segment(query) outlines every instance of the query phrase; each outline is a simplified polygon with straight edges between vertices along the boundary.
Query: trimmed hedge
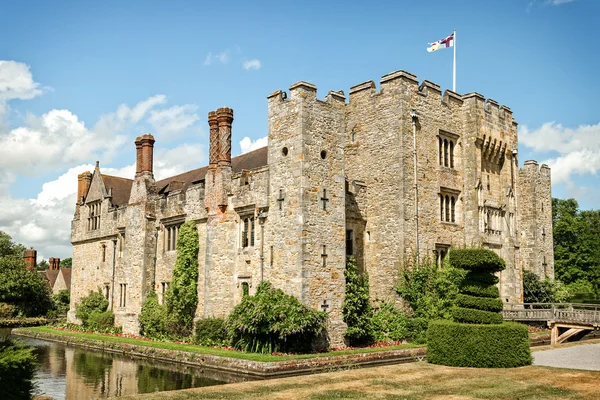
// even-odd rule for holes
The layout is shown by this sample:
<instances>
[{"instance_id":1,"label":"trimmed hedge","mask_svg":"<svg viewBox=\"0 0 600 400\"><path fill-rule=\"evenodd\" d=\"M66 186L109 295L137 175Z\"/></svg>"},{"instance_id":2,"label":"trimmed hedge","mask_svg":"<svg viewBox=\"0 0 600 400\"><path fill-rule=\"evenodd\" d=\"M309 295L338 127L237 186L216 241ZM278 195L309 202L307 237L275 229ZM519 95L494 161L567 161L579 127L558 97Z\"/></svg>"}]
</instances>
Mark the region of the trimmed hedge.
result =
<instances>
[{"instance_id":1,"label":"trimmed hedge","mask_svg":"<svg viewBox=\"0 0 600 400\"><path fill-rule=\"evenodd\" d=\"M458 307L454 307L452 311L452 315L455 321L458 322L470 324L500 324L504 321L502 315L496 312L485 311L476 309Z\"/></svg>"},{"instance_id":2,"label":"trimmed hedge","mask_svg":"<svg viewBox=\"0 0 600 400\"><path fill-rule=\"evenodd\" d=\"M465 275L464 281L471 282L479 284L494 285L499 282L499 278L496 276L488 272L470 271Z\"/></svg>"},{"instance_id":3,"label":"trimmed hedge","mask_svg":"<svg viewBox=\"0 0 600 400\"><path fill-rule=\"evenodd\" d=\"M497 286L488 286L486 287L477 285L468 284L461 286L460 291L461 293L478 297L495 298L499 298L499 290Z\"/></svg>"},{"instance_id":4,"label":"trimmed hedge","mask_svg":"<svg viewBox=\"0 0 600 400\"><path fill-rule=\"evenodd\" d=\"M492 251L482 248L480 249L453 249L448 255L450 264L454 267L474 271L498 272L505 269L505 262L502 258Z\"/></svg>"},{"instance_id":5,"label":"trimmed hedge","mask_svg":"<svg viewBox=\"0 0 600 400\"><path fill-rule=\"evenodd\" d=\"M458 294L456 298L456 305L460 307L472 309L476 309L485 311L498 312L502 311L503 307L502 299L496 298L488 298L472 296L464 294Z\"/></svg>"},{"instance_id":6,"label":"trimmed hedge","mask_svg":"<svg viewBox=\"0 0 600 400\"><path fill-rule=\"evenodd\" d=\"M49 323L48 319L41 317L34 317L32 318L18 318L4 319L0 319L0 328L14 328L36 326L45 325Z\"/></svg>"},{"instance_id":7,"label":"trimmed hedge","mask_svg":"<svg viewBox=\"0 0 600 400\"><path fill-rule=\"evenodd\" d=\"M222 318L204 318L196 321L195 328L195 343L199 345L210 346L220 346L228 343L227 332L225 326L225 320Z\"/></svg>"},{"instance_id":8,"label":"trimmed hedge","mask_svg":"<svg viewBox=\"0 0 600 400\"><path fill-rule=\"evenodd\" d=\"M531 364L532 360L530 353L528 331L526 325L514 323L507 323L492 325L459 324L454 322L437 320L430 323L427 334L428 345L427 350L427 359L430 363L450 366L486 368L512 368Z\"/></svg>"}]
</instances>

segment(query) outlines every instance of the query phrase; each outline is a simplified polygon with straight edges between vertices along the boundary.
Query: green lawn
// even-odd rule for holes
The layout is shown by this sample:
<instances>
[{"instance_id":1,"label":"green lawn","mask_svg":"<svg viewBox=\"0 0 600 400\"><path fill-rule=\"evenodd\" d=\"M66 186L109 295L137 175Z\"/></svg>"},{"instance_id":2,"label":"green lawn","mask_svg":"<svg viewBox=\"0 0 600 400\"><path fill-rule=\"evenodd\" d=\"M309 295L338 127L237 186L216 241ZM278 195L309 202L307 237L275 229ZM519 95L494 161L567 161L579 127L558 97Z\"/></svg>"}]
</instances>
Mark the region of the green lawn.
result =
<instances>
[{"instance_id":1,"label":"green lawn","mask_svg":"<svg viewBox=\"0 0 600 400\"><path fill-rule=\"evenodd\" d=\"M379 348L364 348L334 351L310 354L284 355L256 354L210 347L185 344L177 344L169 342L153 341L127 337L115 336L102 334L77 332L62 330L46 326L26 328L31 331L66 336L83 339L99 340L111 343L119 343L144 346L161 349L182 351L201 354L244 359L253 361L270 362L298 359L305 359L317 357L324 357L363 353L422 347L417 345L409 344Z\"/></svg>"}]
</instances>

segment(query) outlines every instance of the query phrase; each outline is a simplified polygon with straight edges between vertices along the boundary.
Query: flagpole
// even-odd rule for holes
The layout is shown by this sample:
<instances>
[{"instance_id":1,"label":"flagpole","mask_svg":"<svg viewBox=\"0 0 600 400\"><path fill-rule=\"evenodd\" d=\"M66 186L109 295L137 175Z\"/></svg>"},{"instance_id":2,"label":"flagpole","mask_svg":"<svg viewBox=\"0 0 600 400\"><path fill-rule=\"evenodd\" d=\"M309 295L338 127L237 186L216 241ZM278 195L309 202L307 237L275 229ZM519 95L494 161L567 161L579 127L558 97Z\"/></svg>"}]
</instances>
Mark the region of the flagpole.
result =
<instances>
[{"instance_id":1,"label":"flagpole","mask_svg":"<svg viewBox=\"0 0 600 400\"><path fill-rule=\"evenodd\" d=\"M453 67L453 90L456 94L456 49L457 45L456 36L456 30L454 30L453 39L454 56Z\"/></svg>"}]
</instances>

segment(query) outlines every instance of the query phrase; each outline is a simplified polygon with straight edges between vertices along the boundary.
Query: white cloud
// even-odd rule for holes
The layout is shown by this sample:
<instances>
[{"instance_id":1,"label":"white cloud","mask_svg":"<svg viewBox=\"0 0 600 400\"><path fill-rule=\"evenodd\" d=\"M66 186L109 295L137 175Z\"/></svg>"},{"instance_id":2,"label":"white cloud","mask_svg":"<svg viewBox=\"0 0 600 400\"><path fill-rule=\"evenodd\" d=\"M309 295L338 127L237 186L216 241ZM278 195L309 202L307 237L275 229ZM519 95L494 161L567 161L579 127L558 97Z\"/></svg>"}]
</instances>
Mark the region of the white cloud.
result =
<instances>
[{"instance_id":1,"label":"white cloud","mask_svg":"<svg viewBox=\"0 0 600 400\"><path fill-rule=\"evenodd\" d=\"M243 68L246 70L258 70L262 67L261 62L259 59L250 59L252 60L247 60L243 62Z\"/></svg>"},{"instance_id":2,"label":"white cloud","mask_svg":"<svg viewBox=\"0 0 600 400\"><path fill-rule=\"evenodd\" d=\"M218 62L222 64L226 64L230 61L231 53L229 49L228 49L218 53L214 54L211 52L208 53L204 61L204 66L208 66L215 62Z\"/></svg>"},{"instance_id":3,"label":"white cloud","mask_svg":"<svg viewBox=\"0 0 600 400\"><path fill-rule=\"evenodd\" d=\"M553 183L567 182L572 174L582 175L587 174L596 174L600 169L600 123L593 125L581 125L576 128L567 128L553 122L544 123L540 128L531 131L525 126L519 129L519 142L537 152L554 152L558 155L545 161L552 169L552 175Z\"/></svg>"},{"instance_id":4,"label":"white cloud","mask_svg":"<svg viewBox=\"0 0 600 400\"><path fill-rule=\"evenodd\" d=\"M267 146L268 142L268 137L266 136L261 138L260 138L255 141L252 141L249 137L245 137L239 142L242 154L258 149L262 147Z\"/></svg>"},{"instance_id":5,"label":"white cloud","mask_svg":"<svg viewBox=\"0 0 600 400\"><path fill-rule=\"evenodd\" d=\"M0 127L2 127L2 120L4 116L8 111L8 101L15 99L27 100L42 94L39 83L34 81L28 65L23 63L12 61L0 60Z\"/></svg>"},{"instance_id":6,"label":"white cloud","mask_svg":"<svg viewBox=\"0 0 600 400\"><path fill-rule=\"evenodd\" d=\"M575 1L576 0L548 0L547 3L553 5L560 5L568 3Z\"/></svg>"},{"instance_id":7,"label":"white cloud","mask_svg":"<svg viewBox=\"0 0 600 400\"><path fill-rule=\"evenodd\" d=\"M166 137L175 135L188 128L200 119L196 112L197 106L187 104L189 105L175 106L165 109L151 111L150 116L148 120L154 129L153 132L156 138L162 136Z\"/></svg>"}]
</instances>

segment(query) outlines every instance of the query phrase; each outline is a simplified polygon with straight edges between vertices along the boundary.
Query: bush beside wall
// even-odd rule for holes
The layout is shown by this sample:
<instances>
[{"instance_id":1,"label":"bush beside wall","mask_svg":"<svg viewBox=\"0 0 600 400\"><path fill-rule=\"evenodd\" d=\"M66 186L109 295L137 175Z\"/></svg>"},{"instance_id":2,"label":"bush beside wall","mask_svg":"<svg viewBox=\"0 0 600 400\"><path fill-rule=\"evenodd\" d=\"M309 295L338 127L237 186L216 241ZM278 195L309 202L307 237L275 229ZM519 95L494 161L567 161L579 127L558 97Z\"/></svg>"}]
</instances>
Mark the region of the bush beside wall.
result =
<instances>
[{"instance_id":1,"label":"bush beside wall","mask_svg":"<svg viewBox=\"0 0 600 400\"><path fill-rule=\"evenodd\" d=\"M481 325L475 324L462 324L450 321L440 321L431 321L427 334L428 345L427 354L428 363L460 367L499 368L512 368L531 364L530 347L527 326L516 323L490 324Z\"/></svg>"}]
</instances>

